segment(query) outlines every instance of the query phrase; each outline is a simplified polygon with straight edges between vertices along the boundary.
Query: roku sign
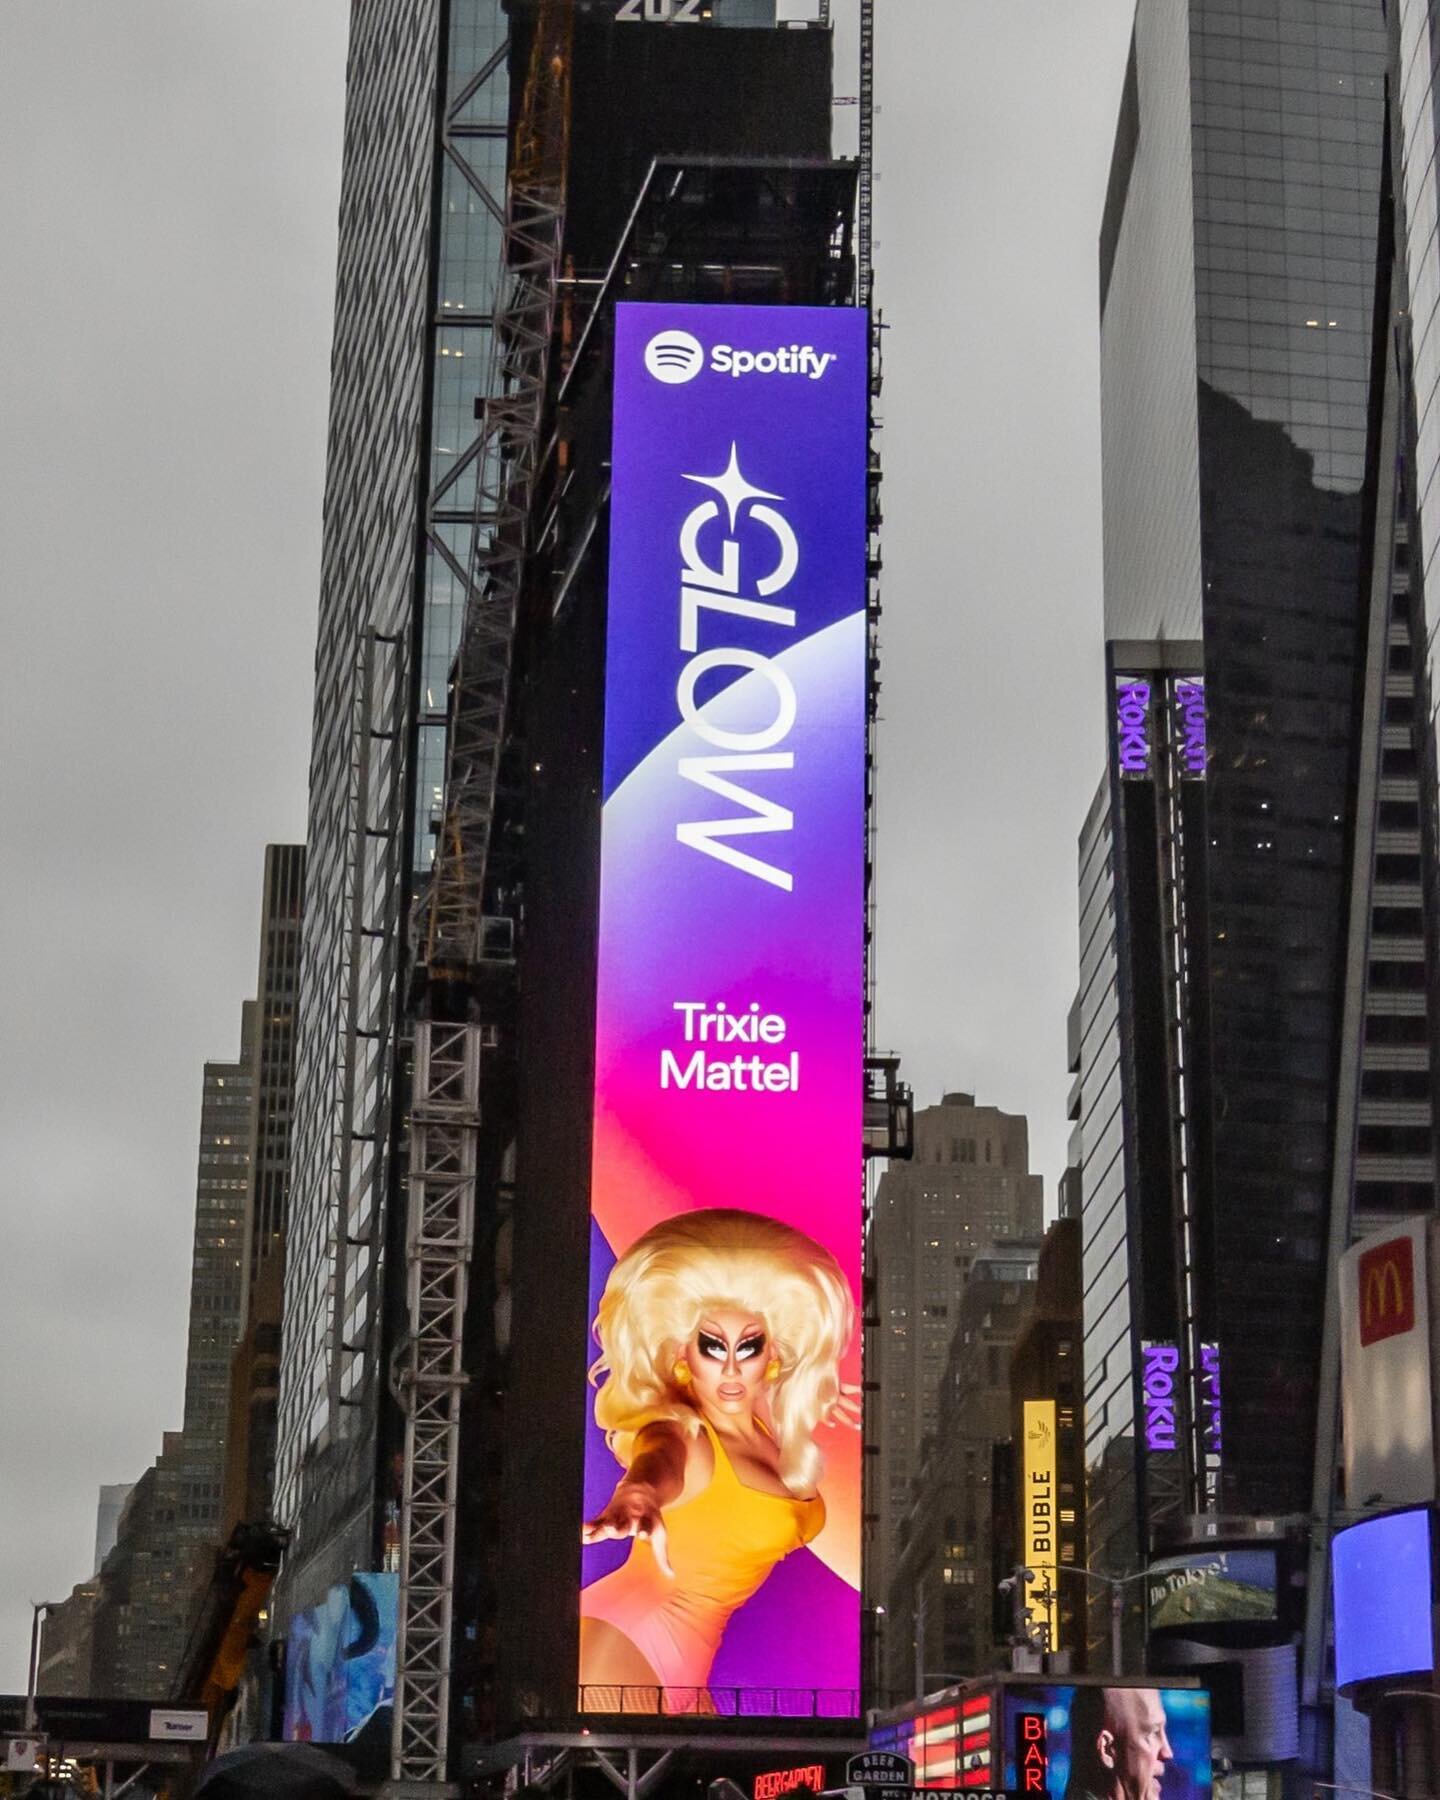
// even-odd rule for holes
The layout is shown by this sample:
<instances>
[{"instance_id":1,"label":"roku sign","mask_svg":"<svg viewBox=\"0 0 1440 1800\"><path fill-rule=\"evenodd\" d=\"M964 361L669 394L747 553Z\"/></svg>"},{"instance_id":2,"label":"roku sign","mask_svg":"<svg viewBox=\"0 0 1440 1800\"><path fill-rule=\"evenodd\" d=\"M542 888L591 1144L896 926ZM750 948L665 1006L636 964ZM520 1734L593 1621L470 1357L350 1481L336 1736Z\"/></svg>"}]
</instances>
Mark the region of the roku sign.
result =
<instances>
[{"instance_id":1,"label":"roku sign","mask_svg":"<svg viewBox=\"0 0 1440 1800\"><path fill-rule=\"evenodd\" d=\"M1204 777L1208 754L1208 742L1204 683L1198 677L1175 681L1173 689L1174 710L1178 743L1177 748L1182 773L1189 777Z\"/></svg>"},{"instance_id":2,"label":"roku sign","mask_svg":"<svg viewBox=\"0 0 1440 1800\"><path fill-rule=\"evenodd\" d=\"M1148 682L1128 679L1118 681L1116 691L1116 738L1118 766L1122 776L1142 777L1150 774L1150 711L1151 689Z\"/></svg>"},{"instance_id":3,"label":"roku sign","mask_svg":"<svg viewBox=\"0 0 1440 1800\"><path fill-rule=\"evenodd\" d=\"M1180 1360L1178 1348L1174 1344L1148 1343L1142 1346L1145 1431L1147 1451L1151 1453L1173 1451L1177 1448L1176 1427L1176 1378Z\"/></svg>"}]
</instances>

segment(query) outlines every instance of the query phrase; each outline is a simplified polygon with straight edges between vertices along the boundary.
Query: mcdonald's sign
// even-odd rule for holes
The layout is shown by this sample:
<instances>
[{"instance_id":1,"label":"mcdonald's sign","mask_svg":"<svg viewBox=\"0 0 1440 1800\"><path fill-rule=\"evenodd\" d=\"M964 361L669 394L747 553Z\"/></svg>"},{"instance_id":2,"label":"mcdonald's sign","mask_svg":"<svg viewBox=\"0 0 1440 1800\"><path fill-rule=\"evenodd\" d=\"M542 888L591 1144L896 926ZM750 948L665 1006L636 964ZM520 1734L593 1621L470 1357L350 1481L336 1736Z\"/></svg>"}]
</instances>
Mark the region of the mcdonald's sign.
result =
<instances>
[{"instance_id":1,"label":"mcdonald's sign","mask_svg":"<svg viewBox=\"0 0 1440 1800\"><path fill-rule=\"evenodd\" d=\"M1432 1423L1431 1286L1440 1267L1440 1220L1423 1216L1394 1222L1360 1240L1342 1255L1338 1288L1345 1492L1355 1508L1428 1503L1436 1495L1436 1464Z\"/></svg>"},{"instance_id":2,"label":"mcdonald's sign","mask_svg":"<svg viewBox=\"0 0 1440 1800\"><path fill-rule=\"evenodd\" d=\"M1365 1249L1357 1261L1359 1341L1362 1348L1385 1339L1411 1331L1416 1322L1414 1250L1412 1237L1404 1234Z\"/></svg>"}]
</instances>

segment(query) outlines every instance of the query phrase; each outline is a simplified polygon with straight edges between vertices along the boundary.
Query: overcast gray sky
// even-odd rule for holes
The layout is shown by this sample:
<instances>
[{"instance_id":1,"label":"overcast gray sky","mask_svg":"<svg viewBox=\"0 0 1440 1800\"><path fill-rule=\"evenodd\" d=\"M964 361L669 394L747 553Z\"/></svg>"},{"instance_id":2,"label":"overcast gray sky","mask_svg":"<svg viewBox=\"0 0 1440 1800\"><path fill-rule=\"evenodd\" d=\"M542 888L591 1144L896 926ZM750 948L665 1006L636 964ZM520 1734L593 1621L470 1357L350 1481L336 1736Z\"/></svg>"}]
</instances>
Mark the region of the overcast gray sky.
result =
<instances>
[{"instance_id":1,"label":"overcast gray sky","mask_svg":"<svg viewBox=\"0 0 1440 1800\"><path fill-rule=\"evenodd\" d=\"M180 1416L202 1062L236 1054L241 1003L254 989L263 844L303 838L347 7L335 0L7 0L0 11L0 718L0 1190L6 1270L0 1312L0 1692L23 1689L31 1600L58 1599L90 1572L97 1486L138 1477ZM889 326L884 397L885 617L880 793L879 1038L900 1051L921 1103L954 1086L1030 1116L1034 1159L1052 1190L1065 1153L1064 1019L1075 978L1075 834L1098 773L1101 747L1095 243L1132 0L877 0L877 294Z\"/></svg>"}]
</instances>

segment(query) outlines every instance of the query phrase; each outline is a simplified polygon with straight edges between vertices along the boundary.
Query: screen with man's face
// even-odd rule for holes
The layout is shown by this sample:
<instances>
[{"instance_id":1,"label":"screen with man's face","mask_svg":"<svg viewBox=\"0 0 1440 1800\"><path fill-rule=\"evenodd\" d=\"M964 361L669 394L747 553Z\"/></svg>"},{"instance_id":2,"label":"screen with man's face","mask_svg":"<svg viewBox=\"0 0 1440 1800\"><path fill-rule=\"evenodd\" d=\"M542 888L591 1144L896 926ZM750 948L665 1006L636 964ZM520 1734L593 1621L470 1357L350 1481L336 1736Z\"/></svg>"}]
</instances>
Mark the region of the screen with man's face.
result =
<instances>
[{"instance_id":1,"label":"screen with man's face","mask_svg":"<svg viewBox=\"0 0 1440 1800\"><path fill-rule=\"evenodd\" d=\"M1044 1800L1209 1800L1212 1792L1209 1697L1203 1690L1141 1685L1081 1686L1038 1685L1004 1689L1001 1743L1005 1764L1002 1784L1007 1791Z\"/></svg>"}]
</instances>

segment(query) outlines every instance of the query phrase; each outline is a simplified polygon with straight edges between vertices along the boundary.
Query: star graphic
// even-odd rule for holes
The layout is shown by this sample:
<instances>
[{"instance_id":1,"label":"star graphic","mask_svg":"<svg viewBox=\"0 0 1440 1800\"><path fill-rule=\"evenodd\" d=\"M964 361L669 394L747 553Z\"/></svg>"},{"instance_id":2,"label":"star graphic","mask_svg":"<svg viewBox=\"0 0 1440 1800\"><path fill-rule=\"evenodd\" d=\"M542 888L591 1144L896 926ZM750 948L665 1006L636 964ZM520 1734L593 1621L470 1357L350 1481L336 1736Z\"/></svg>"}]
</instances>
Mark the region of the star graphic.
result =
<instances>
[{"instance_id":1,"label":"star graphic","mask_svg":"<svg viewBox=\"0 0 1440 1800\"><path fill-rule=\"evenodd\" d=\"M738 508L748 498L779 499L783 496L751 486L739 469L737 445L732 442L728 466L721 475L714 477L686 474L683 478L711 488L721 496L728 509L730 531L734 530Z\"/></svg>"}]
</instances>

